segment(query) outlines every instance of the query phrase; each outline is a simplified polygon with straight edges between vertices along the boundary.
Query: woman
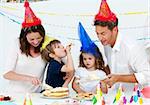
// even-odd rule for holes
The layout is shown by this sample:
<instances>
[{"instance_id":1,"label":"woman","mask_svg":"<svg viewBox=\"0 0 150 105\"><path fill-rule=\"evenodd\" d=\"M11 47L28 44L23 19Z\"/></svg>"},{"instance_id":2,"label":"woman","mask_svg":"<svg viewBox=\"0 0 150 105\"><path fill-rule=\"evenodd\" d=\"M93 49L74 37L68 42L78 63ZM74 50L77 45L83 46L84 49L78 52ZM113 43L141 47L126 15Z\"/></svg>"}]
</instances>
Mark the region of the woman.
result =
<instances>
[{"instance_id":1,"label":"woman","mask_svg":"<svg viewBox=\"0 0 150 105\"><path fill-rule=\"evenodd\" d=\"M4 78L10 80L9 85L6 90L8 91L6 92L39 92L41 91L41 87L40 85L44 76L44 72L45 64L41 57L40 49L44 40L45 34L45 30L43 26L41 24L41 20L35 16L30 7L28 2L25 2L25 6L26 8L25 12L26 12L25 20L22 24L22 27L19 39L17 39L15 44L11 49L8 56L9 58L5 69L8 71L4 74ZM32 18L32 21L28 21L31 20Z\"/></svg>"}]
</instances>

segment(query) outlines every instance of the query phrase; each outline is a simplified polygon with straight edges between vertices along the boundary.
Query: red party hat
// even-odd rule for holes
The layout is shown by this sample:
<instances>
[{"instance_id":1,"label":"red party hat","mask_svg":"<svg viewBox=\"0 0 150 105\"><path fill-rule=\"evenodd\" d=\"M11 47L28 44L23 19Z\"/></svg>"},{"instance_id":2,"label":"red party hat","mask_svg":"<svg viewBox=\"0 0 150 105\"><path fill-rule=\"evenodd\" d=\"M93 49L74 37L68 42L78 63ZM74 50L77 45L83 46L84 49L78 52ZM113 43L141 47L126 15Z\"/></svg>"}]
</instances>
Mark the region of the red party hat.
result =
<instances>
[{"instance_id":1,"label":"red party hat","mask_svg":"<svg viewBox=\"0 0 150 105\"><path fill-rule=\"evenodd\" d=\"M29 2L27 1L25 1L24 5L25 9L25 13L24 22L22 24L22 28L34 26L39 25L41 24L41 20L35 16L34 12L32 10L29 5Z\"/></svg>"},{"instance_id":2,"label":"red party hat","mask_svg":"<svg viewBox=\"0 0 150 105\"><path fill-rule=\"evenodd\" d=\"M117 18L115 14L112 12L111 11L106 1L107 0L102 0L100 7L100 9L98 13L95 17L95 22L96 20L101 21L107 21L116 22L116 18Z\"/></svg>"}]
</instances>

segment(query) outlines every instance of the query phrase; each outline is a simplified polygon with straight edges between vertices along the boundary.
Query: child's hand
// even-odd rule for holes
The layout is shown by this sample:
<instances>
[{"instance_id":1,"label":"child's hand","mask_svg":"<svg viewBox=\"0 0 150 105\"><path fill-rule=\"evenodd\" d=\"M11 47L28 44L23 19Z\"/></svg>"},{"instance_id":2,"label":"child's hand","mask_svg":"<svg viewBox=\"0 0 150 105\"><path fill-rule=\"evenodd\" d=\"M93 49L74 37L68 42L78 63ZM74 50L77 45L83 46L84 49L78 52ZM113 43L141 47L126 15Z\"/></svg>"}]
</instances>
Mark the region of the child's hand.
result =
<instances>
[{"instance_id":1,"label":"child's hand","mask_svg":"<svg viewBox=\"0 0 150 105\"><path fill-rule=\"evenodd\" d=\"M103 93L107 93L108 91L107 84L103 81L101 79L100 83L101 85L100 86Z\"/></svg>"},{"instance_id":2,"label":"child's hand","mask_svg":"<svg viewBox=\"0 0 150 105\"><path fill-rule=\"evenodd\" d=\"M63 84L62 88L63 87L68 88L68 84Z\"/></svg>"},{"instance_id":3,"label":"child's hand","mask_svg":"<svg viewBox=\"0 0 150 105\"><path fill-rule=\"evenodd\" d=\"M67 53L70 52L72 44L71 42L70 44L66 46L66 51Z\"/></svg>"},{"instance_id":4,"label":"child's hand","mask_svg":"<svg viewBox=\"0 0 150 105\"><path fill-rule=\"evenodd\" d=\"M76 93L81 94L87 93L85 91L81 90Z\"/></svg>"},{"instance_id":5,"label":"child's hand","mask_svg":"<svg viewBox=\"0 0 150 105\"><path fill-rule=\"evenodd\" d=\"M69 72L68 74L67 72L65 77L63 77L63 80L65 80L69 78L70 76Z\"/></svg>"}]
</instances>

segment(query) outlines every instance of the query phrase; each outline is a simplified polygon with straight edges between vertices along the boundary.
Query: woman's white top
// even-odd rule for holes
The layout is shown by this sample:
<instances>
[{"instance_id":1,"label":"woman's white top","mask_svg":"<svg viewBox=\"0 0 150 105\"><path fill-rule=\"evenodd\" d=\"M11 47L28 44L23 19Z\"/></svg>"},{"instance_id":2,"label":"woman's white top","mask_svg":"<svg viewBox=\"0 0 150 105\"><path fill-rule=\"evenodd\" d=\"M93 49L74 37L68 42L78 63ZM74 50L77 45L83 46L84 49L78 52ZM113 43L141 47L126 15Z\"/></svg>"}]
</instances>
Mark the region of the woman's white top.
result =
<instances>
[{"instance_id":1,"label":"woman's white top","mask_svg":"<svg viewBox=\"0 0 150 105\"><path fill-rule=\"evenodd\" d=\"M5 71L6 69L5 73L9 71L13 71L19 74L27 75L39 78L41 81L42 82L44 75L45 62L42 59L40 54L38 57L25 56L27 55L21 53L19 40L15 40L17 41L12 45L10 47L10 51L8 51L8 57L7 55L8 59L6 60ZM8 86L6 87L6 91L9 92L40 92L41 90L41 86L35 86L30 82L22 81L18 81L10 80Z\"/></svg>"},{"instance_id":2,"label":"woman's white top","mask_svg":"<svg viewBox=\"0 0 150 105\"><path fill-rule=\"evenodd\" d=\"M81 89L87 92L96 92L96 87L99 82L100 84L100 80L104 80L102 79L106 78L106 76L105 72L101 71L103 70L97 70L99 69L91 71L90 71L85 68L81 67L75 70L75 77L78 78L79 78L79 80L75 82L78 82Z\"/></svg>"}]
</instances>

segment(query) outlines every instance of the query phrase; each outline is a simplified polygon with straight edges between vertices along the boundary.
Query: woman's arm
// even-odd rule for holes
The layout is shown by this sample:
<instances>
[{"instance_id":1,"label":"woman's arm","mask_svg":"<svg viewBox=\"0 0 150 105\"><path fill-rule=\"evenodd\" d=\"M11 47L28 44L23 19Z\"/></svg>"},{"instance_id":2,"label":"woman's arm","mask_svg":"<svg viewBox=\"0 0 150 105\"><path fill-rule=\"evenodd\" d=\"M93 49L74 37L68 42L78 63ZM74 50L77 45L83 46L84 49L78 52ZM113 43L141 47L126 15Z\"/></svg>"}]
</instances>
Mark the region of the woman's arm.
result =
<instances>
[{"instance_id":1,"label":"woman's arm","mask_svg":"<svg viewBox=\"0 0 150 105\"><path fill-rule=\"evenodd\" d=\"M30 76L29 75L19 74L13 71L10 71L6 73L2 76L5 78L5 79L17 81L23 81L30 82L34 85L38 85L42 82L36 77Z\"/></svg>"},{"instance_id":2,"label":"woman's arm","mask_svg":"<svg viewBox=\"0 0 150 105\"><path fill-rule=\"evenodd\" d=\"M72 83L72 87L74 90L75 91L78 93L85 93L85 91L83 91L80 87L78 82L76 82L80 79L75 77L74 78Z\"/></svg>"}]
</instances>

